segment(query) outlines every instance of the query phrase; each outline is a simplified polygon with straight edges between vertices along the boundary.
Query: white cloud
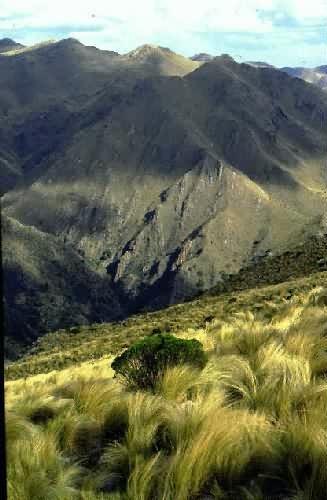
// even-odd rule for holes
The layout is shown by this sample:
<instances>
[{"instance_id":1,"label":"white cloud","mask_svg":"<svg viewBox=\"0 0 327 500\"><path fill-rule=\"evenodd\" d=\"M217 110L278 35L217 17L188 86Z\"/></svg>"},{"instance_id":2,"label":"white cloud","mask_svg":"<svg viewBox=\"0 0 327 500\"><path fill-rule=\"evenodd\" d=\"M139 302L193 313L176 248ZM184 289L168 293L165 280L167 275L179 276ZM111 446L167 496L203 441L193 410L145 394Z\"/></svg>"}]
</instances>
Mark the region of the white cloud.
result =
<instances>
[{"instance_id":1,"label":"white cloud","mask_svg":"<svg viewBox=\"0 0 327 500\"><path fill-rule=\"evenodd\" d=\"M196 46L198 50L210 50L212 43L205 43L206 36L230 33L272 35L279 29L273 24L280 19L282 23L289 18L299 28L314 24L323 24L327 17L327 0L137 0L0 0L0 32L6 30L6 37L11 29L21 31L23 39L38 41L51 36L46 35L47 30L52 33L63 33L68 36L74 36L84 43L123 52L130 50L143 43L153 43L169 46L173 49L189 55ZM198 45L202 33L202 46Z\"/></svg>"},{"instance_id":2,"label":"white cloud","mask_svg":"<svg viewBox=\"0 0 327 500\"><path fill-rule=\"evenodd\" d=\"M92 0L69 1L65 0L0 0L0 18L13 17L16 26L28 27L69 25L98 22L111 24L107 18L113 18L136 30L145 30L145 33L166 30L198 30L215 29L233 31L238 30L242 31L255 30L261 31L271 29L271 23L260 16L261 12L279 11L293 17L301 22L314 18L322 20L327 14L327 7L326 0L203 0L140 0Z\"/></svg>"},{"instance_id":3,"label":"white cloud","mask_svg":"<svg viewBox=\"0 0 327 500\"><path fill-rule=\"evenodd\" d=\"M275 8L286 13L299 21L304 23L313 19L317 19L316 20L326 24L327 20L327 5L326 0L279 0L274 2Z\"/></svg>"}]
</instances>

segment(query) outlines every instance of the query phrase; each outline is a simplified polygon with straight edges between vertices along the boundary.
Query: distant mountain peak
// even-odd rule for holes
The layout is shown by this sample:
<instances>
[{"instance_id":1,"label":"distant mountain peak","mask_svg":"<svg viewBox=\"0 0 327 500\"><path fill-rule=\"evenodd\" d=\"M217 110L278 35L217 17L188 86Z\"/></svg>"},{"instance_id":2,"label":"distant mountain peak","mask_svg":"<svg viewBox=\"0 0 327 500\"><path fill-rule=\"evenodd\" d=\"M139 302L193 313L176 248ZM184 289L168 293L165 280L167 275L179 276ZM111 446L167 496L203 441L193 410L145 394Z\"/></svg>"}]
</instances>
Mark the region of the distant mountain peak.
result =
<instances>
[{"instance_id":1,"label":"distant mountain peak","mask_svg":"<svg viewBox=\"0 0 327 500\"><path fill-rule=\"evenodd\" d=\"M233 61L235 61L232 56L231 57L228 53L224 53L219 56L218 57L228 60Z\"/></svg>"},{"instance_id":2,"label":"distant mountain peak","mask_svg":"<svg viewBox=\"0 0 327 500\"><path fill-rule=\"evenodd\" d=\"M128 66L138 67L140 71L151 71L152 73L169 76L183 76L198 68L202 64L199 62L190 60L189 58L174 52L168 48L150 44L145 44L119 57L119 61Z\"/></svg>"},{"instance_id":3,"label":"distant mountain peak","mask_svg":"<svg viewBox=\"0 0 327 500\"><path fill-rule=\"evenodd\" d=\"M190 60L201 62L208 62L215 58L211 54L205 53L199 53L197 54L196 54L189 58L192 59Z\"/></svg>"},{"instance_id":4,"label":"distant mountain peak","mask_svg":"<svg viewBox=\"0 0 327 500\"><path fill-rule=\"evenodd\" d=\"M8 46L11 45L15 45L18 43L13 40L14 39L8 38L2 38L4 39L0 39L0 46L4 45Z\"/></svg>"},{"instance_id":5,"label":"distant mountain peak","mask_svg":"<svg viewBox=\"0 0 327 500\"><path fill-rule=\"evenodd\" d=\"M81 46L83 45L80 41L75 38L71 37L67 38L65 38L56 42L59 45L76 45Z\"/></svg>"},{"instance_id":6,"label":"distant mountain peak","mask_svg":"<svg viewBox=\"0 0 327 500\"><path fill-rule=\"evenodd\" d=\"M2 38L4 39L0 39L0 53L6 52L17 49L24 48L24 45L23 45L19 43L10 38Z\"/></svg>"},{"instance_id":7,"label":"distant mountain peak","mask_svg":"<svg viewBox=\"0 0 327 500\"><path fill-rule=\"evenodd\" d=\"M166 48L159 46L151 44L144 44L127 53L127 54L124 56L132 59L143 59L148 57L152 55L156 55L166 53L174 54L173 53L169 48Z\"/></svg>"},{"instance_id":8,"label":"distant mountain peak","mask_svg":"<svg viewBox=\"0 0 327 500\"><path fill-rule=\"evenodd\" d=\"M246 61L245 64L255 67L266 68L273 68L276 67L266 62L260 61Z\"/></svg>"}]
</instances>

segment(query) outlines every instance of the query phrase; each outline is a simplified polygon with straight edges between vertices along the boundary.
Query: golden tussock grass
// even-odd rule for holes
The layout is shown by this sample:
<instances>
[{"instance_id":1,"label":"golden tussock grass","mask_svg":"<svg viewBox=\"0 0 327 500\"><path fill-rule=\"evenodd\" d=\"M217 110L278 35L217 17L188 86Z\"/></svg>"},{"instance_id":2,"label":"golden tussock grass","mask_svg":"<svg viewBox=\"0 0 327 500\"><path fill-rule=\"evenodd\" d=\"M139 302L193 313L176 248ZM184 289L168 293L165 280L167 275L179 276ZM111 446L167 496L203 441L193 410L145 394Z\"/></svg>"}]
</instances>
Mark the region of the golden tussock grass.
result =
<instances>
[{"instance_id":1,"label":"golden tussock grass","mask_svg":"<svg viewBox=\"0 0 327 500\"><path fill-rule=\"evenodd\" d=\"M176 333L184 338L196 338L202 342L209 356L208 364L202 371L185 365L168 368L159 380L154 392L130 391L115 379L109 366L113 356L81 363L73 367L6 382L6 403L9 500L123 500L286 499L325 500L327 495L327 308L315 301L323 290L317 287L310 290L302 290L288 302L279 297L275 302L263 294L260 308L248 306L233 310L228 315L208 316L207 303L204 299L206 320L200 319L201 326L181 328Z\"/></svg>"}]
</instances>

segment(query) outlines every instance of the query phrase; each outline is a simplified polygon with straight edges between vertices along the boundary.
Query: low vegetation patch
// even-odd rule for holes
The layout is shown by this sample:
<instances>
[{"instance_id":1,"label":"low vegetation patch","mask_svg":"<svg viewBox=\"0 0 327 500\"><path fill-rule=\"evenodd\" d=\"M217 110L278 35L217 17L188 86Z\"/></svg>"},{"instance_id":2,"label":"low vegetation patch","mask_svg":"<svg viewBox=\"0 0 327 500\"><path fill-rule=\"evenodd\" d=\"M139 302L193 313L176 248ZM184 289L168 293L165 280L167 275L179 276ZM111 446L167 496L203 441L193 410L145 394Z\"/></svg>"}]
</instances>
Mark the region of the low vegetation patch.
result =
<instances>
[{"instance_id":1,"label":"low vegetation patch","mask_svg":"<svg viewBox=\"0 0 327 500\"><path fill-rule=\"evenodd\" d=\"M189 364L199 368L204 368L207 361L207 357L200 342L195 339L188 340L176 338L172 335L167 335L157 334L146 338L132 346L115 359L111 365L121 380L131 388L153 390L156 386L160 377L166 368L181 364Z\"/></svg>"}]
</instances>

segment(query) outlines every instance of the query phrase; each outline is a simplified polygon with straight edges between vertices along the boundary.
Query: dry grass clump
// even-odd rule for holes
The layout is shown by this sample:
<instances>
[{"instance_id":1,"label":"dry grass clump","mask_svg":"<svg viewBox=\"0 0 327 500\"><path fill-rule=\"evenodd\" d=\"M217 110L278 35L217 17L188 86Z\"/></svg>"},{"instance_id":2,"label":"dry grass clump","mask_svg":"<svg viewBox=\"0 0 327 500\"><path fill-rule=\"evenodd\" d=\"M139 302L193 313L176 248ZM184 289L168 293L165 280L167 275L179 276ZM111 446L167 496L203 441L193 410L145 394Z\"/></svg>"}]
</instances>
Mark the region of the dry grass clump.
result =
<instances>
[{"instance_id":1,"label":"dry grass clump","mask_svg":"<svg viewBox=\"0 0 327 500\"><path fill-rule=\"evenodd\" d=\"M304 292L286 303L282 298L277 307L268 300L265 311L236 311L225 318L212 318L199 328L187 328L180 334L185 338L198 338L206 346L209 362L203 370L182 365L168 367L152 392L130 390L111 377L108 360L101 364L76 367L71 375L68 371L7 383L7 435L9 500L142 500L285 499L326 500L327 493L327 309L324 304L313 298L324 292L319 288L309 293Z\"/></svg>"},{"instance_id":2,"label":"dry grass clump","mask_svg":"<svg viewBox=\"0 0 327 500\"><path fill-rule=\"evenodd\" d=\"M71 500L77 496L77 490L73 487L80 472L78 465L68 464L58 449L55 442L54 436L46 432L35 432L30 439L23 438L16 441L14 447L11 451L7 472L8 495L11 500L44 500L45 498L51 500Z\"/></svg>"}]
</instances>

